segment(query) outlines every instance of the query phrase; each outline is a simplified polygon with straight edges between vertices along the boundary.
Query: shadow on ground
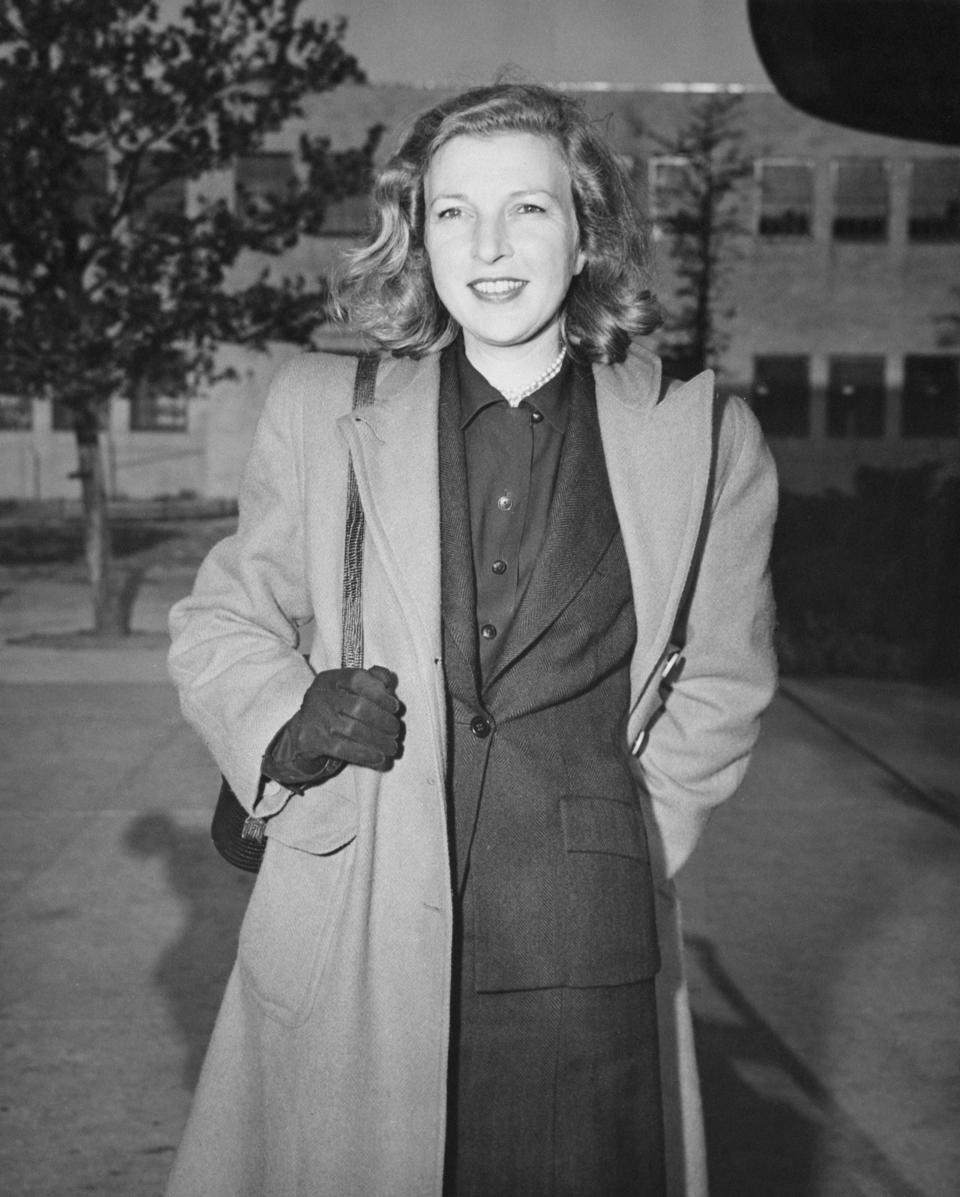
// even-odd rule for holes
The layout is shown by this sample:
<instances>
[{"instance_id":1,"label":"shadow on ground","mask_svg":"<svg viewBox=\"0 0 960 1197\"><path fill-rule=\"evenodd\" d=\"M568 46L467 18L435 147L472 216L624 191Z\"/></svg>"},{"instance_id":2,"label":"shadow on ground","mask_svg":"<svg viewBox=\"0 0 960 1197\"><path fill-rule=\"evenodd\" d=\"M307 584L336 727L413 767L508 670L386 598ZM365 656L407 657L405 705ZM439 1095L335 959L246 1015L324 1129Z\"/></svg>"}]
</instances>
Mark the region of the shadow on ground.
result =
<instances>
[{"instance_id":1,"label":"shadow on ground","mask_svg":"<svg viewBox=\"0 0 960 1197\"><path fill-rule=\"evenodd\" d=\"M834 1099L813 1071L775 1032L728 975L712 942L704 937L689 937L686 946L710 992L710 1009L724 1014L695 1018L709 1157L712 1197L862 1197L881 1192L887 1197L924 1197L898 1171L884 1152ZM229 867L216 854L205 829L181 827L168 813L150 812L137 817L124 840L131 855L162 860L169 887L185 907L183 934L159 957L153 976L171 1012L184 1044L183 1084L190 1090L195 1086L220 1001L234 959L239 928L254 878ZM843 1158L844 1191L824 1189L824 1162Z\"/></svg>"},{"instance_id":2,"label":"shadow on ground","mask_svg":"<svg viewBox=\"0 0 960 1197\"><path fill-rule=\"evenodd\" d=\"M207 831L180 826L169 814L144 813L131 824L124 841L130 854L144 858L160 857L165 867L168 885L184 907L184 929L181 935L159 958L153 976L175 1020L185 1046L183 1082L188 1089L194 1089L236 950L237 936L254 878L227 865L215 852Z\"/></svg>"},{"instance_id":3,"label":"shadow on ground","mask_svg":"<svg viewBox=\"0 0 960 1197\"><path fill-rule=\"evenodd\" d=\"M882 1150L835 1101L813 1071L779 1037L724 970L714 946L707 938L689 937L687 947L714 992L729 1012L729 1019L694 1017L707 1139L711 1197L863 1197L881 1192L886 1197L924 1197L923 1193L902 1177ZM843 1157L844 1191L824 1188L823 1162Z\"/></svg>"}]
</instances>

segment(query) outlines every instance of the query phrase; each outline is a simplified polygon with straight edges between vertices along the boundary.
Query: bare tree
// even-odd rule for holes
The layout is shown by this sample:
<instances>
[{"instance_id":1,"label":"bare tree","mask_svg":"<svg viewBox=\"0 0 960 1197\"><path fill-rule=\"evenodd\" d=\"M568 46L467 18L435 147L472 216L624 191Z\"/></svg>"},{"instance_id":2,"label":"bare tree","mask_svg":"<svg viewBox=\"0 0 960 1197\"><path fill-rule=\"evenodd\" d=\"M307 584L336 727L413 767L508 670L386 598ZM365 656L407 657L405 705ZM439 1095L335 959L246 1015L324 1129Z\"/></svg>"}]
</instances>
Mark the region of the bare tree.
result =
<instances>
[{"instance_id":1,"label":"bare tree","mask_svg":"<svg viewBox=\"0 0 960 1197\"><path fill-rule=\"evenodd\" d=\"M734 314L728 288L741 252L741 240L748 230L744 209L745 183L752 173L752 160L745 150L741 124L743 99L739 93L720 90L696 98L676 132L664 134L638 123L638 128L658 157L654 179L653 214L664 243L674 285L673 294L664 297L664 320L660 348L664 356L686 374L717 366L729 342L727 324Z\"/></svg>"}]
</instances>

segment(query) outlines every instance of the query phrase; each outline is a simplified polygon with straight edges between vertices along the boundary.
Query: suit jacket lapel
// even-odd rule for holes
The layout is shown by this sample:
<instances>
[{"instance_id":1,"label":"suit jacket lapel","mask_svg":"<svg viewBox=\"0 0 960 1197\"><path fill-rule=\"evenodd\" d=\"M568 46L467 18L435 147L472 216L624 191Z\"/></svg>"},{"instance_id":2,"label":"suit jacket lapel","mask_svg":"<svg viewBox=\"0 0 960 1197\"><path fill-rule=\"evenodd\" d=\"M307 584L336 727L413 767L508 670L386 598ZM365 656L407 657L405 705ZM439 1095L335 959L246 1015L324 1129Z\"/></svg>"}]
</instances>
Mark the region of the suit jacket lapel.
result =
<instances>
[{"instance_id":1,"label":"suit jacket lapel","mask_svg":"<svg viewBox=\"0 0 960 1197\"><path fill-rule=\"evenodd\" d=\"M470 703L476 702L478 694L479 670L476 623L476 591L464 443L459 424L459 411L455 358L446 352L441 358L440 375L439 445L442 596L442 611L446 650L445 659L447 684L451 691Z\"/></svg>"},{"instance_id":2,"label":"suit jacket lapel","mask_svg":"<svg viewBox=\"0 0 960 1197\"><path fill-rule=\"evenodd\" d=\"M569 418L544 540L526 592L504 638L503 645L493 670L484 680L484 691L488 690L511 664L550 626L581 589L619 528L607 478L595 405L593 381L589 370L578 368L574 370Z\"/></svg>"}]
</instances>

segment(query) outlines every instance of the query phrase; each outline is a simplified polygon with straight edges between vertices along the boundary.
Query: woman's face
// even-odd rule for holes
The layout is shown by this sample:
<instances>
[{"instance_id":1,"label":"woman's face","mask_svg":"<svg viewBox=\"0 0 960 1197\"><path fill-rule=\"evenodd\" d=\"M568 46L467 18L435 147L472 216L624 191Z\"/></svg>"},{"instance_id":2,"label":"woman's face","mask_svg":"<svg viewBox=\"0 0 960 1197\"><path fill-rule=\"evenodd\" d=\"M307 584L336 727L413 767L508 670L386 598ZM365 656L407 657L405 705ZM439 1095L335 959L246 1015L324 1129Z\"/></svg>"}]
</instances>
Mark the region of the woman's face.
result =
<instances>
[{"instance_id":1,"label":"woman's face","mask_svg":"<svg viewBox=\"0 0 960 1197\"><path fill-rule=\"evenodd\" d=\"M437 150L425 176L425 244L437 293L449 313L462 326L468 349L472 346L501 350L519 346L528 350L540 339L555 353L560 313L572 278L582 270L585 260L581 251L569 171L553 140L527 133L503 133L485 137L460 135Z\"/></svg>"}]
</instances>

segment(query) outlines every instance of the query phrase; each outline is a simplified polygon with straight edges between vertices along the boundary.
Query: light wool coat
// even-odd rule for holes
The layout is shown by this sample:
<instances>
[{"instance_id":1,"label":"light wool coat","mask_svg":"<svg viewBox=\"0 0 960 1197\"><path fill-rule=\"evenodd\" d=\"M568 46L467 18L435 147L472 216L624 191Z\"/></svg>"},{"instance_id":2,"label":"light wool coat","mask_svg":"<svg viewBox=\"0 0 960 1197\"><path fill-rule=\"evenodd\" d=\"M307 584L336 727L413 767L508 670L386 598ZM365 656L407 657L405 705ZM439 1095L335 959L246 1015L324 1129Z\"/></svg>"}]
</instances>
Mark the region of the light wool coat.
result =
<instances>
[{"instance_id":1,"label":"light wool coat","mask_svg":"<svg viewBox=\"0 0 960 1197\"><path fill-rule=\"evenodd\" d=\"M271 388L241 487L239 531L213 549L199 572L194 593L173 608L170 665L184 709L242 801L270 818L268 850L242 927L238 951L167 1197L440 1197L443 1168L452 917L444 787L446 733L441 618L437 425L438 359L383 361L373 407L351 413L353 365L349 360L310 354L283 367ZM660 400L660 362L636 349L623 365L594 368L603 449L631 572L639 634L630 672L634 704L627 731L632 738L651 718L651 698L707 507L708 520L689 613L684 659L635 769L659 869L662 1042L670 1195L696 1197L706 1192L704 1152L689 1010L683 985L678 913L670 878L689 856L710 812L739 785L775 682L767 560L776 499L775 471L752 414L736 399L725 404L711 470L713 381L706 373ZM319 789L294 798L273 782L261 790L260 757L276 730L296 712L313 671L339 666L343 532L348 448L352 453L367 524L363 593L366 662L393 669L406 710L404 755L385 773L351 767ZM300 628L313 621L310 667L300 658Z\"/></svg>"}]
</instances>

